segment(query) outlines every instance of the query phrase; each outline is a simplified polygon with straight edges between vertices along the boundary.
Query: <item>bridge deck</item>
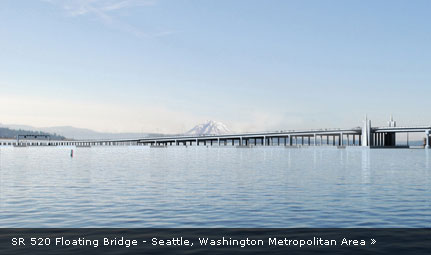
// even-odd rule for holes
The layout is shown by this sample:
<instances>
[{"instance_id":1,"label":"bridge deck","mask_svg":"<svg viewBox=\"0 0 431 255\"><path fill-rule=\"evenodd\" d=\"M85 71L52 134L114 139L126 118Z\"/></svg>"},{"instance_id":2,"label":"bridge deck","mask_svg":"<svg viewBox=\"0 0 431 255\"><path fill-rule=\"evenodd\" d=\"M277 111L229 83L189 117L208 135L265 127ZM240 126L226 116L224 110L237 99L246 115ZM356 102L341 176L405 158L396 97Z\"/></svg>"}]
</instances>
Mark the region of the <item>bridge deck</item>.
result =
<instances>
[{"instance_id":1,"label":"bridge deck","mask_svg":"<svg viewBox=\"0 0 431 255\"><path fill-rule=\"evenodd\" d=\"M67 140L60 141L50 140L36 140L26 139L20 135L17 140L5 139L0 140L0 145L30 145L41 146L45 145L66 146L125 145L188 145L203 143L205 145L237 145L279 145L332 145L336 146L353 145L362 145L363 135L364 129L360 127L345 129L321 129L299 130L288 130L272 132L260 132L214 135L192 136L186 136L182 135L157 137L147 137L128 139L113 139ZM393 127L369 127L370 131L369 137L367 143L369 147L391 147L395 146L395 133L412 133L423 132L426 138L427 144L430 144L429 134L431 129L431 126L419 126Z\"/></svg>"}]
</instances>

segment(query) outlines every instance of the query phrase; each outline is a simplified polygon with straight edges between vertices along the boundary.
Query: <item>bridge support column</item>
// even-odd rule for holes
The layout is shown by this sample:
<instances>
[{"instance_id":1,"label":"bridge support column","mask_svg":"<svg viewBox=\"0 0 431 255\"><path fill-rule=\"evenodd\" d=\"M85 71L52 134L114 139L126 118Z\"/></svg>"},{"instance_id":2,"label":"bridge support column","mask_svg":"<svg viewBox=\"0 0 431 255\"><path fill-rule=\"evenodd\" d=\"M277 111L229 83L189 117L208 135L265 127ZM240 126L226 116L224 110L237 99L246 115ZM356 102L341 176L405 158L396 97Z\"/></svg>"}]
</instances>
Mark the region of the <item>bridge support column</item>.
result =
<instances>
[{"instance_id":1,"label":"bridge support column","mask_svg":"<svg viewBox=\"0 0 431 255\"><path fill-rule=\"evenodd\" d=\"M262 140L262 146L265 146L266 144L266 137L264 136Z\"/></svg>"},{"instance_id":2,"label":"bridge support column","mask_svg":"<svg viewBox=\"0 0 431 255\"><path fill-rule=\"evenodd\" d=\"M425 138L426 145L425 143L425 148L428 149L430 148L430 130L426 130L428 131L425 131L426 139Z\"/></svg>"},{"instance_id":3,"label":"bridge support column","mask_svg":"<svg viewBox=\"0 0 431 255\"><path fill-rule=\"evenodd\" d=\"M314 134L314 146L316 146L316 134Z\"/></svg>"},{"instance_id":4,"label":"bridge support column","mask_svg":"<svg viewBox=\"0 0 431 255\"><path fill-rule=\"evenodd\" d=\"M377 133L377 140L378 146L381 146L381 133Z\"/></svg>"},{"instance_id":5,"label":"bridge support column","mask_svg":"<svg viewBox=\"0 0 431 255\"><path fill-rule=\"evenodd\" d=\"M218 138L218 146L220 146L220 138Z\"/></svg>"},{"instance_id":6,"label":"bridge support column","mask_svg":"<svg viewBox=\"0 0 431 255\"><path fill-rule=\"evenodd\" d=\"M340 133L339 138L339 146L343 146L343 133Z\"/></svg>"},{"instance_id":7,"label":"bridge support column","mask_svg":"<svg viewBox=\"0 0 431 255\"><path fill-rule=\"evenodd\" d=\"M409 146L409 132L406 133L406 138L407 146Z\"/></svg>"},{"instance_id":8,"label":"bridge support column","mask_svg":"<svg viewBox=\"0 0 431 255\"><path fill-rule=\"evenodd\" d=\"M372 137L373 137L371 130L371 120L368 120L367 116L365 116L365 120L364 120L362 129L360 137L360 142L361 146L369 147L373 145Z\"/></svg>"},{"instance_id":9,"label":"bridge support column","mask_svg":"<svg viewBox=\"0 0 431 255\"><path fill-rule=\"evenodd\" d=\"M374 132L371 137L372 137L371 140L371 146L375 146L376 144L376 135Z\"/></svg>"}]
</instances>

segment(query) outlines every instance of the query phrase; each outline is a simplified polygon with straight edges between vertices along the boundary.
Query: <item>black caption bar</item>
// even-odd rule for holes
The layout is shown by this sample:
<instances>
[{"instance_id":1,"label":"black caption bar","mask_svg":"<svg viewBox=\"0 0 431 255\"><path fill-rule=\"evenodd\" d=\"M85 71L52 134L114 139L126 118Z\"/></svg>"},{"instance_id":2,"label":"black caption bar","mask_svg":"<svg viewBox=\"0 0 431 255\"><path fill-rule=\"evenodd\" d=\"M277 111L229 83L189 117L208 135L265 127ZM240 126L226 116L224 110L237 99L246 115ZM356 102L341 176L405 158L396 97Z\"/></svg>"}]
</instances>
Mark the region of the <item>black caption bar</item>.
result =
<instances>
[{"instance_id":1,"label":"black caption bar","mask_svg":"<svg viewBox=\"0 0 431 255\"><path fill-rule=\"evenodd\" d=\"M419 254L431 254L431 229L306 229L245 229L215 228L131 229L94 228L90 229L6 229L0 229L0 254L164 254L168 253L181 254L282 254L290 253L301 254Z\"/></svg>"}]
</instances>

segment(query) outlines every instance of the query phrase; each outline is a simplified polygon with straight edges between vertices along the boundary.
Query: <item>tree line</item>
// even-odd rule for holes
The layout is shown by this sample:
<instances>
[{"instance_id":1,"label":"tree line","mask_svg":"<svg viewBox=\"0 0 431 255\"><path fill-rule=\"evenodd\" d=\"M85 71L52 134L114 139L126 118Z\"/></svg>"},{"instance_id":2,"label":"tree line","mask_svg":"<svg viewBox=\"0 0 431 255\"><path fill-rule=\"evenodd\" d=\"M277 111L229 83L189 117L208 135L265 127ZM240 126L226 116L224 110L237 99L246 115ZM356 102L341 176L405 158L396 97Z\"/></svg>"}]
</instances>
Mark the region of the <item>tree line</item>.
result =
<instances>
[{"instance_id":1,"label":"tree line","mask_svg":"<svg viewBox=\"0 0 431 255\"><path fill-rule=\"evenodd\" d=\"M46 136L50 136L50 139L55 140L65 140L66 138L64 136L58 135L55 133L53 134L40 131L32 131L19 129L19 130L12 129L6 128L0 128L0 138L16 138L18 134L19 135L31 135Z\"/></svg>"}]
</instances>

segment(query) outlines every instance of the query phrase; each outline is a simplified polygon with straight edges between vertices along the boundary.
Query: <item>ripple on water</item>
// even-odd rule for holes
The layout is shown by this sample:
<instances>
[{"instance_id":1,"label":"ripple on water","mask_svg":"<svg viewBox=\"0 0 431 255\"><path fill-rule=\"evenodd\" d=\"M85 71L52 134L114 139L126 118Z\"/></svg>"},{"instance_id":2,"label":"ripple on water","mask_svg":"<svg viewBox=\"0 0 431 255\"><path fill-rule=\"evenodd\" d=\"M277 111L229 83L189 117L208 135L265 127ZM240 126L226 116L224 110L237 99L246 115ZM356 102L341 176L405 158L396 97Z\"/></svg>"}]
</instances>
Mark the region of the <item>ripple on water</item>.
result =
<instances>
[{"instance_id":1,"label":"ripple on water","mask_svg":"<svg viewBox=\"0 0 431 255\"><path fill-rule=\"evenodd\" d=\"M0 227L7 227L431 227L431 180L429 156L421 150L365 150L358 148L339 150L332 148L286 149L281 147L244 149L228 148L181 147L158 150L142 147L112 147L76 148L74 158L69 157L70 148L2 148L0 160Z\"/></svg>"}]
</instances>

